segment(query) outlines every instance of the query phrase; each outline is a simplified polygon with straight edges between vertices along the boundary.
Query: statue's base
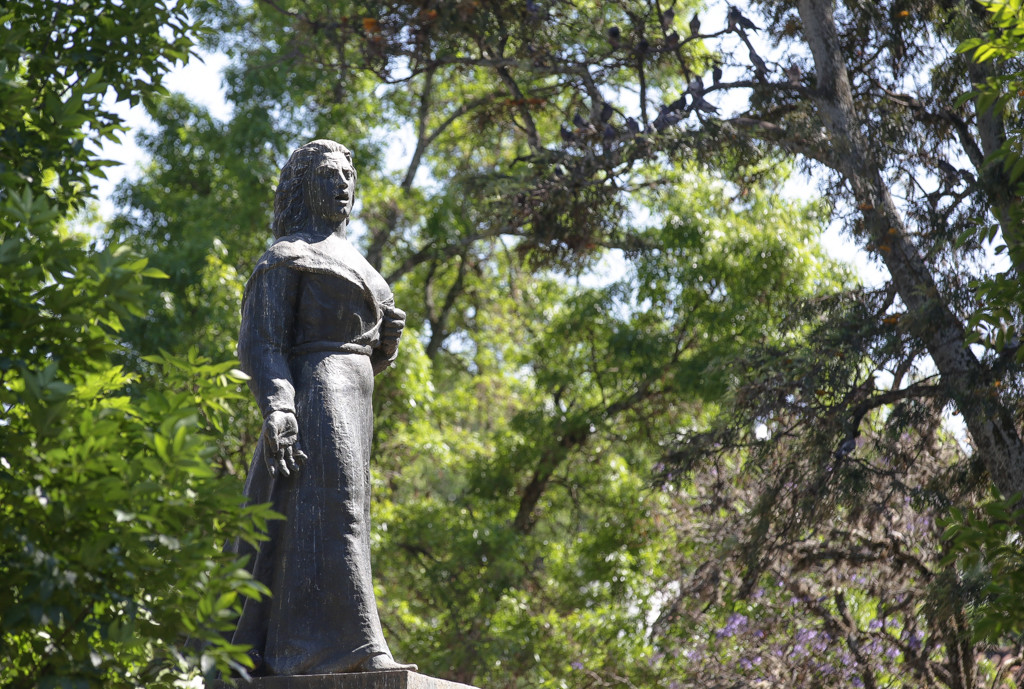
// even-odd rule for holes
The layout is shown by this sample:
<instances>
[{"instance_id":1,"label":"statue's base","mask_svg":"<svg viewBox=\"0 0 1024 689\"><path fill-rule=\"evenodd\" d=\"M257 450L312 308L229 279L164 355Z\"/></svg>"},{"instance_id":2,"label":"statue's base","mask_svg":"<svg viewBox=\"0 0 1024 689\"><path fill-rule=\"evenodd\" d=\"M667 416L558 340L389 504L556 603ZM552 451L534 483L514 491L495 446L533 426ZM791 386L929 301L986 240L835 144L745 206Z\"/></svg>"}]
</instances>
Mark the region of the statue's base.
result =
<instances>
[{"instance_id":1,"label":"statue's base","mask_svg":"<svg viewBox=\"0 0 1024 689\"><path fill-rule=\"evenodd\" d=\"M435 678L406 670L348 673L317 675L276 676L254 678L248 681L235 679L237 689L475 689L468 685ZM217 689L229 689L226 682L217 682Z\"/></svg>"}]
</instances>

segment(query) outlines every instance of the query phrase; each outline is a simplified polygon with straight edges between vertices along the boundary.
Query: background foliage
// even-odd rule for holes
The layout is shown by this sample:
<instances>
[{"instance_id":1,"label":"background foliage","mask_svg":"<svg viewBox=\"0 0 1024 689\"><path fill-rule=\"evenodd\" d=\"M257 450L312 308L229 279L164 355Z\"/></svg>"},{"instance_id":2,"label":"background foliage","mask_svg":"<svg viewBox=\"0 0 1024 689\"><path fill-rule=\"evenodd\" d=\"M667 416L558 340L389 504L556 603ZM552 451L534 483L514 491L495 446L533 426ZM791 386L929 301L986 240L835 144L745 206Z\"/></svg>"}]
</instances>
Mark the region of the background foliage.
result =
<instances>
[{"instance_id":1,"label":"background foliage","mask_svg":"<svg viewBox=\"0 0 1024 689\"><path fill-rule=\"evenodd\" d=\"M68 222L86 210L93 178L107 165L88 148L124 129L111 109L120 101L138 102L161 94L160 79L174 64L187 60L196 38L190 2L22 2L0 8L0 148L0 467L0 685L15 687L181 686L252 662L224 639L245 595L261 596L261 589L222 548L235 537L257 542L271 513L264 506L242 507L240 486L220 479L215 453L241 394L243 378L230 359L216 365L193 349L178 356L157 353L146 360L160 378L128 372L114 360L121 357L124 324L141 316L151 281L168 277L128 246L91 241Z\"/></svg>"},{"instance_id":2,"label":"background foliage","mask_svg":"<svg viewBox=\"0 0 1024 689\"><path fill-rule=\"evenodd\" d=\"M133 410L120 436L159 427L153 391L188 389L199 433L195 528L207 546L268 516L214 512L246 472L260 420L229 374L244 278L267 243L274 177L291 148L317 136L338 139L354 151L361 177L354 240L391 284L410 321L397 367L378 379L374 459L374 541L378 599L392 650L427 673L484 686L942 686L1016 686L1021 679L1020 552L1014 494L1024 490L1019 333L1019 3L895 0L877 3L767 0L742 8L675 3L470 0L440 3L263 0L192 7L188 17L214 29L201 40L232 57L224 76L233 115L223 122L179 95L151 99L156 130L139 138L151 158L141 177L118 188L119 215L103 228L105 245L128 247L125 287L139 311L109 322L97 353ZM826 259L817 242L829 223L839 223L889 276L882 285L863 287L843 264ZM797 201L784 191L795 170L820 180L821 201ZM170 276L148 290L133 276L149 267ZM609 259L625 267L612 278L600 274ZM410 144L396 167L393 140ZM245 583L223 576L224 593ZM127 439L107 454L125 457Z\"/></svg>"}]
</instances>

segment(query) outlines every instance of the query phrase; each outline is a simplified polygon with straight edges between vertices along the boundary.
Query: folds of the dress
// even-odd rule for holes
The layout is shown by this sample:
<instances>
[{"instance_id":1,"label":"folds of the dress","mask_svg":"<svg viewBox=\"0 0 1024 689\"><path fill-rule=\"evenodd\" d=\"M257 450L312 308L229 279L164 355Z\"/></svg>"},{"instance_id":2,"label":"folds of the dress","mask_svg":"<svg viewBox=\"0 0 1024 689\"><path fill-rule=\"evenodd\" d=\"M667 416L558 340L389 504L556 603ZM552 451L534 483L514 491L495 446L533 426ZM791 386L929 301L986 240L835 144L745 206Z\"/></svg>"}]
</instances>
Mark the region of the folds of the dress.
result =
<instances>
[{"instance_id":1,"label":"folds of the dress","mask_svg":"<svg viewBox=\"0 0 1024 689\"><path fill-rule=\"evenodd\" d=\"M257 553L245 543L238 549L249 556L252 575L270 589L273 597L258 601L247 599L232 642L252 645L263 657L272 675L323 674L350 670L371 655L390 654L382 633L373 590L370 560L370 482L369 463L372 428L373 376L369 357L358 354L315 352L293 357L290 367L295 388L299 440L308 458L297 476L271 478L258 448L253 460L245 490L249 503L268 502L287 519L273 521Z\"/></svg>"}]
</instances>

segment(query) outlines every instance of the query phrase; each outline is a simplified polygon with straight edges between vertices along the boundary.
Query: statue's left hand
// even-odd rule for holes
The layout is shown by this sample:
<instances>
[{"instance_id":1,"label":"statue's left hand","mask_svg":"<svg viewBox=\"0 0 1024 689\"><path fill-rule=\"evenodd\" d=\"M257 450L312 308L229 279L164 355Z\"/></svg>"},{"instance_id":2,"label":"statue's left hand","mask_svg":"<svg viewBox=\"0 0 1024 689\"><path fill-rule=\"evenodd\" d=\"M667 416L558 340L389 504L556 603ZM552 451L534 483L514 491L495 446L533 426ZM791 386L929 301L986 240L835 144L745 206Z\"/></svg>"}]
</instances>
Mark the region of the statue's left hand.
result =
<instances>
[{"instance_id":1,"label":"statue's left hand","mask_svg":"<svg viewBox=\"0 0 1024 689\"><path fill-rule=\"evenodd\" d=\"M265 420L262 432L262 441L264 445L264 458L270 474L273 478L280 471L284 477L290 476L293 472L298 473L300 466L307 458L298 441L298 425L294 412L274 411Z\"/></svg>"},{"instance_id":2,"label":"statue's left hand","mask_svg":"<svg viewBox=\"0 0 1024 689\"><path fill-rule=\"evenodd\" d=\"M406 318L406 312L392 306L388 305L382 307L383 314L379 348L385 352L389 357L394 355L397 351L400 338L404 329Z\"/></svg>"},{"instance_id":3,"label":"statue's left hand","mask_svg":"<svg viewBox=\"0 0 1024 689\"><path fill-rule=\"evenodd\" d=\"M382 310L383 314L381 326L379 343L371 355L371 360L374 376L386 370L397 357L399 342L404 329L406 316L405 312L390 305L383 305Z\"/></svg>"}]
</instances>

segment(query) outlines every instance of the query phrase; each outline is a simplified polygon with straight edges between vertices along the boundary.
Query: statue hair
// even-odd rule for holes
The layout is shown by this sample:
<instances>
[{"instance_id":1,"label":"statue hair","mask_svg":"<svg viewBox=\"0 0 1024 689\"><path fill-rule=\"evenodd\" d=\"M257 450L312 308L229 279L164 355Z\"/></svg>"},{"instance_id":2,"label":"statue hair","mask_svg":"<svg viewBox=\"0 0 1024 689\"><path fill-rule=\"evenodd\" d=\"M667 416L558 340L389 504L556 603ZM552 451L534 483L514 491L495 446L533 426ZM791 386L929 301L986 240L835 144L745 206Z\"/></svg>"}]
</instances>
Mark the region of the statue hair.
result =
<instances>
[{"instance_id":1,"label":"statue hair","mask_svg":"<svg viewBox=\"0 0 1024 689\"><path fill-rule=\"evenodd\" d=\"M351 163L352 154L346 147L336 142L324 139L319 139L304 145L294 151L282 169L274 200L274 214L272 229L276 239L301 231L309 216L309 210L304 197L304 185L307 174L330 153L343 153Z\"/></svg>"}]
</instances>

